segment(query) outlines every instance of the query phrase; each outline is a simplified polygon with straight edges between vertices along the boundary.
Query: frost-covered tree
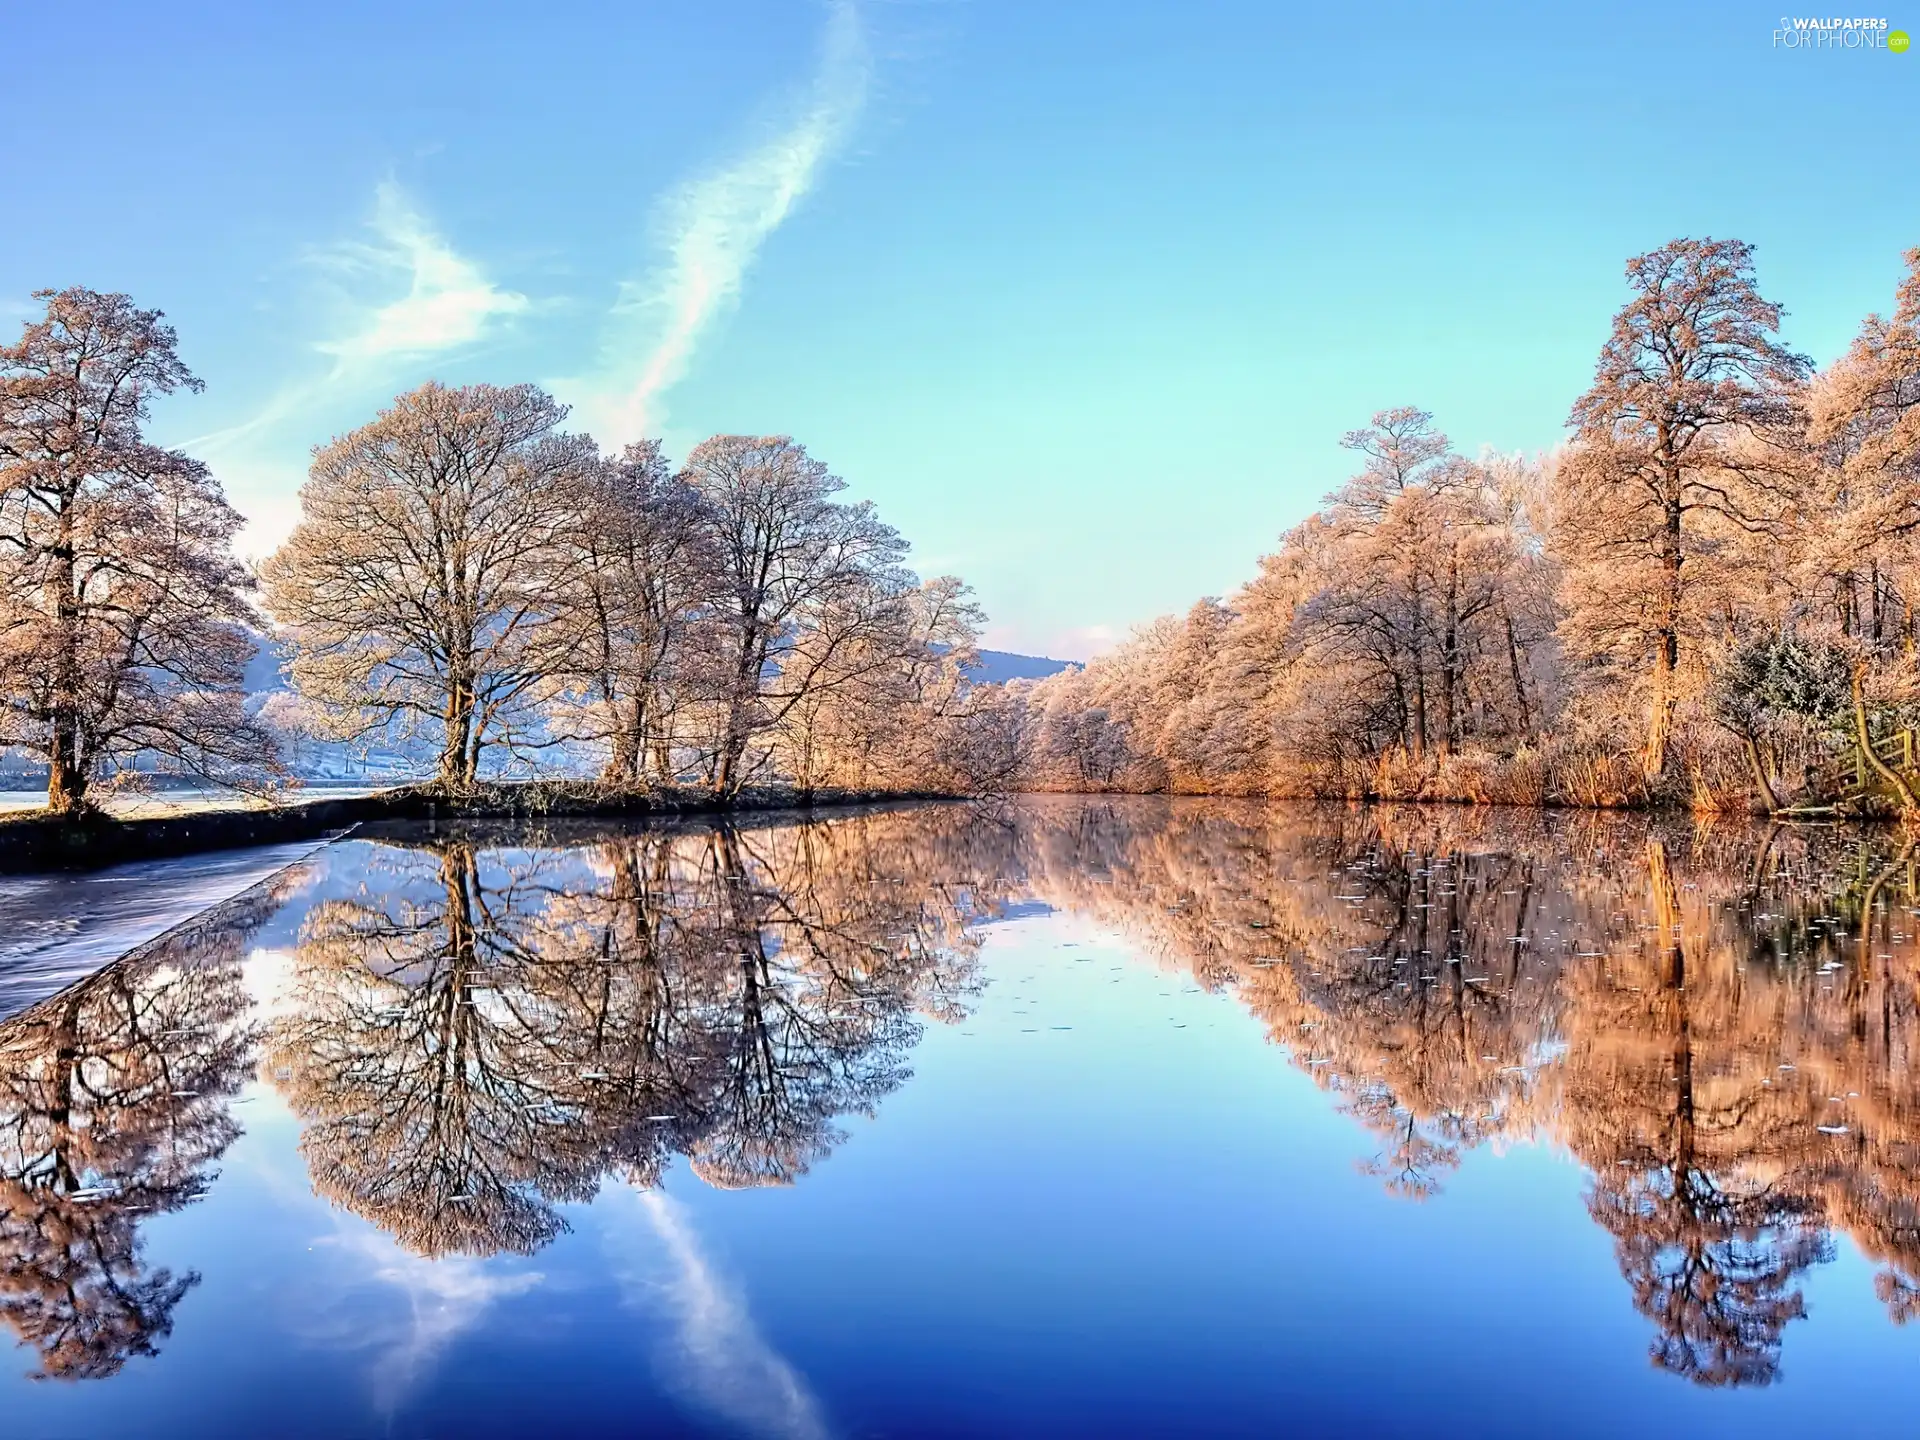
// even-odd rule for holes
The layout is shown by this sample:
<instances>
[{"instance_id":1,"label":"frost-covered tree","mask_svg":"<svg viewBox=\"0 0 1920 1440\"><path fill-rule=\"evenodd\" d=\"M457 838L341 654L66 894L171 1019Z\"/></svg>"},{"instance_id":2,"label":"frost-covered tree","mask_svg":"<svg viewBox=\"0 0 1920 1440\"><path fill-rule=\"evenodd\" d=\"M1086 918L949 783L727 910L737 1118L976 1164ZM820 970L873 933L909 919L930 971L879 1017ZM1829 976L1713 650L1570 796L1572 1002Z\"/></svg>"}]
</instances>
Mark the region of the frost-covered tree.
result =
<instances>
[{"instance_id":1,"label":"frost-covered tree","mask_svg":"<svg viewBox=\"0 0 1920 1440\"><path fill-rule=\"evenodd\" d=\"M1533 741L1554 699L1550 569L1532 522L1538 469L1510 459L1467 462L1417 407L1381 411L1344 443L1365 457L1359 473L1288 534L1244 589L1145 627L1115 651L1078 670L1044 680L1027 692L1032 783L1064 789L1171 789L1234 793L1377 793L1383 764L1421 777L1467 753L1507 756Z\"/></svg>"},{"instance_id":2,"label":"frost-covered tree","mask_svg":"<svg viewBox=\"0 0 1920 1440\"><path fill-rule=\"evenodd\" d=\"M581 636L562 605L582 563L577 545L587 488L602 463L591 439L558 432L567 411L533 385L452 387L430 383L399 397L375 420L319 448L300 496L303 519L263 568L268 607L286 631L293 681L305 696L329 710L342 736L384 727L431 734L439 744L437 781L451 788L472 785L487 746L538 743L533 701L554 676L568 672Z\"/></svg>"},{"instance_id":3,"label":"frost-covered tree","mask_svg":"<svg viewBox=\"0 0 1920 1440\"><path fill-rule=\"evenodd\" d=\"M897 532L880 520L870 502L844 503L834 499L845 483L789 437L721 435L704 442L691 453L682 476L698 495L721 569L718 601L726 635L726 658L710 767L713 789L732 795L772 763L764 740L833 675L839 658L894 622L891 608L915 583L902 564L907 545ZM819 637L807 650L785 657L800 635Z\"/></svg>"},{"instance_id":4,"label":"frost-covered tree","mask_svg":"<svg viewBox=\"0 0 1920 1440\"><path fill-rule=\"evenodd\" d=\"M556 676L547 711L556 734L603 748L605 779L633 786L649 773L661 781L672 777L675 749L694 740L699 711L721 693L727 637L719 607L722 581L718 551L701 496L684 479L675 477L655 440L629 445L620 457L584 469L582 502L574 515L578 528L564 540L576 553L555 596L575 634L571 663Z\"/></svg>"},{"instance_id":5,"label":"frost-covered tree","mask_svg":"<svg viewBox=\"0 0 1920 1440\"><path fill-rule=\"evenodd\" d=\"M1751 245L1737 241L1679 239L1627 262L1632 298L1616 316L1590 388L1572 407L1576 442L1558 469L1554 542L1567 571L1565 637L1571 649L1644 693L1647 715L1642 765L1650 784L1666 771L1676 710L1688 681L1703 678L1701 646L1711 637L1742 564L1743 539L1770 534L1792 503L1794 470L1779 446L1798 413L1793 399L1810 366L1776 338L1782 309L1761 296L1753 273Z\"/></svg>"},{"instance_id":6,"label":"frost-covered tree","mask_svg":"<svg viewBox=\"0 0 1920 1440\"><path fill-rule=\"evenodd\" d=\"M241 522L205 465L180 451L155 445L142 433L153 397L202 387L176 353L177 336L158 311L141 310L128 296L76 288L35 293L45 308L14 343L0 348L0 680L7 700L0 741L47 764L49 809L61 812L83 809L102 774L145 759L224 782L270 774L277 764L269 737L244 713L242 675L255 647L248 633L250 579L229 548Z\"/></svg>"}]
</instances>

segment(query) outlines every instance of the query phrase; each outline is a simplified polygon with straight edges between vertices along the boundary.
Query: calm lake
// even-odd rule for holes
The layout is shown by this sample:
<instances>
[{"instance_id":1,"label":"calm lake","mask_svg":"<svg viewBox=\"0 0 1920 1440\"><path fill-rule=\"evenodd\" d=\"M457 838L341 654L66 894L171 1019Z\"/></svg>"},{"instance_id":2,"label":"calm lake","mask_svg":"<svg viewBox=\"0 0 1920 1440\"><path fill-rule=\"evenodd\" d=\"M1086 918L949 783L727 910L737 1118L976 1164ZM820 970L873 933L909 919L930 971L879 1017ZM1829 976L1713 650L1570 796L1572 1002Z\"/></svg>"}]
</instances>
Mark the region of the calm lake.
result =
<instances>
[{"instance_id":1,"label":"calm lake","mask_svg":"<svg viewBox=\"0 0 1920 1440\"><path fill-rule=\"evenodd\" d=\"M1910 1429L1920 1313L1920 854L1896 832L1446 809L1305 809L1236 802L1037 800L658 828L365 832L319 849L85 981L46 997L67 972L51 940L0 1025L0 1406L8 1437L875 1436L1894 1434ZM15 910L89 903L79 889L5 880Z\"/></svg>"}]
</instances>

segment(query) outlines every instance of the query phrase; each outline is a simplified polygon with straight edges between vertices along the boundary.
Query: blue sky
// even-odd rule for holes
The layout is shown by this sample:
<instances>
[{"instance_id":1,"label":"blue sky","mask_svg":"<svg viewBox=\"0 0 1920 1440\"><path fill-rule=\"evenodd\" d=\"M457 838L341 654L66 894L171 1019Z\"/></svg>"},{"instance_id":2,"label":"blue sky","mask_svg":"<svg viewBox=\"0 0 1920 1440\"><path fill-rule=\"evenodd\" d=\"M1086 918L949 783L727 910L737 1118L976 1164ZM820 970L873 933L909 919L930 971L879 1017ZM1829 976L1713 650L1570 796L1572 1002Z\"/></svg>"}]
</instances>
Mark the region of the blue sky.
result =
<instances>
[{"instance_id":1,"label":"blue sky","mask_svg":"<svg viewBox=\"0 0 1920 1440\"><path fill-rule=\"evenodd\" d=\"M169 313L207 393L165 402L155 432L211 461L265 550L286 530L308 450L426 378L548 383L603 442L660 433L676 455L712 431L791 432L909 535L923 572L960 572L978 588L1001 646L1078 658L1202 594L1229 592L1348 469L1337 437L1388 404L1425 405L1463 448L1542 449L1557 440L1620 297L1624 258L1680 234L1736 235L1756 243L1762 289L1789 308L1789 339L1824 362L1872 308L1885 309L1920 220L1908 140L1920 108L1920 53L1776 50L1779 5L1303 7L1221 0L1036 4L1019 0L638 0L626 5L95 6L82 33L63 6L9 7L0 118L0 323L11 329L40 286L117 288Z\"/></svg>"}]
</instances>

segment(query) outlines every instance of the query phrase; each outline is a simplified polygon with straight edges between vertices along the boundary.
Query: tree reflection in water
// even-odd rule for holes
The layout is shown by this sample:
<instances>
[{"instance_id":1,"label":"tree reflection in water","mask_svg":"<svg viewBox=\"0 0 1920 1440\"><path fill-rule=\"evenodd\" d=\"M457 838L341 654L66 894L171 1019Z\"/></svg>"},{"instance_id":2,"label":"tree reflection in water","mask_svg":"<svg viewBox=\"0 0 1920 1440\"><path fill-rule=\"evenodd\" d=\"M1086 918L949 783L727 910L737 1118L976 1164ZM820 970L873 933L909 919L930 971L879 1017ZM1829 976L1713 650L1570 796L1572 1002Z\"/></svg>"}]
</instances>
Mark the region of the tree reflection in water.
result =
<instances>
[{"instance_id":1,"label":"tree reflection in water","mask_svg":"<svg viewBox=\"0 0 1920 1440\"><path fill-rule=\"evenodd\" d=\"M1920 1116L1913 1081L1920 902L1914 848L1890 833L1445 809L1299 810L1230 802L1068 800L619 833L403 835L354 843L356 892L314 902L302 920L287 987L263 1032L250 1012L236 963L270 893L0 1026L6 1080L0 1122L0 1313L56 1375L104 1375L153 1348L194 1279L142 1264L138 1219L192 1202L236 1132L227 1103L256 1060L298 1116L314 1186L424 1256L536 1251L606 1179L649 1189L677 1155L714 1186L789 1184L837 1144L843 1116L869 1113L901 1082L924 1023L960 1016L976 990L977 921L1022 898L1082 913L1250 1010L1344 1113L1379 1139L1369 1171L1394 1192L1426 1200L1476 1147L1540 1141L1563 1148L1588 1171L1587 1211L1608 1233L1657 1365L1705 1385L1762 1385L1775 1377L1808 1273L1843 1231L1878 1268L1877 1292L1896 1322L1920 1312Z\"/></svg>"},{"instance_id":2,"label":"tree reflection in water","mask_svg":"<svg viewBox=\"0 0 1920 1440\"><path fill-rule=\"evenodd\" d=\"M151 1355L171 1330L175 1308L200 1277L146 1266L138 1227L147 1216L179 1210L200 1198L213 1178L212 1167L240 1132L229 1105L252 1070L256 1033L238 963L250 935L298 882L291 873L214 911L87 980L0 1025L0 1320L38 1354L39 1377L78 1379L112 1376L133 1356Z\"/></svg>"},{"instance_id":3,"label":"tree reflection in water","mask_svg":"<svg viewBox=\"0 0 1920 1440\"><path fill-rule=\"evenodd\" d=\"M269 1067L303 1124L302 1145L316 1188L424 1255L532 1252L564 1228L556 1205L589 1198L609 1173L649 1187L675 1152L715 1186L787 1184L838 1141L837 1117L867 1113L904 1079L922 1015L954 1015L973 986L975 941L966 926L991 899L970 877L930 865L929 845L964 827L954 815L943 830L923 816L877 815L828 824L613 835L568 848L515 849L450 837L377 847L358 896L318 904L300 930L291 1007L269 1037Z\"/></svg>"},{"instance_id":4,"label":"tree reflection in water","mask_svg":"<svg viewBox=\"0 0 1920 1440\"><path fill-rule=\"evenodd\" d=\"M1344 1109L1381 1138L1373 1170L1395 1191L1425 1199L1473 1146L1538 1138L1563 1146L1589 1170L1588 1211L1610 1233L1636 1308L1655 1326L1654 1364L1706 1385L1764 1385L1778 1374L1784 1328L1806 1312L1799 1276L1833 1253L1832 1230L1843 1229L1882 1267L1876 1286L1896 1322L1914 1313L1920 1267L1920 1133L1912 1068L1919 966L1915 849L1891 834L1838 828L1765 831L1628 818L1399 809L1320 811L1310 820L1249 805L1171 807L1152 823L1119 809L1108 823L1143 834L1110 882L1092 887L1061 876L1057 901L1095 910L1146 948L1218 989L1231 988Z\"/></svg>"}]
</instances>

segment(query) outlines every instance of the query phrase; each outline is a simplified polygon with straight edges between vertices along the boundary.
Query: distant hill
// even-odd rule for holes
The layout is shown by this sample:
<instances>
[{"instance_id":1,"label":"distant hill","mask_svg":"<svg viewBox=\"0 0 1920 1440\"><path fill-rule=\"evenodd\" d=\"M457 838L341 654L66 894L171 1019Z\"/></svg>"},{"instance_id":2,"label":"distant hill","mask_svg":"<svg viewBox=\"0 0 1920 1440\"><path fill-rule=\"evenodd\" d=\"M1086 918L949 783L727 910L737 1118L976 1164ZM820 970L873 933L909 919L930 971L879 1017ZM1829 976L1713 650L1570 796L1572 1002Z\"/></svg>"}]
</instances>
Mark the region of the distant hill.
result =
<instances>
[{"instance_id":1,"label":"distant hill","mask_svg":"<svg viewBox=\"0 0 1920 1440\"><path fill-rule=\"evenodd\" d=\"M1071 668L1072 662L1015 653L981 649L977 652L979 663L968 671L969 677L978 683L1002 683L1015 679L1039 679Z\"/></svg>"}]
</instances>

